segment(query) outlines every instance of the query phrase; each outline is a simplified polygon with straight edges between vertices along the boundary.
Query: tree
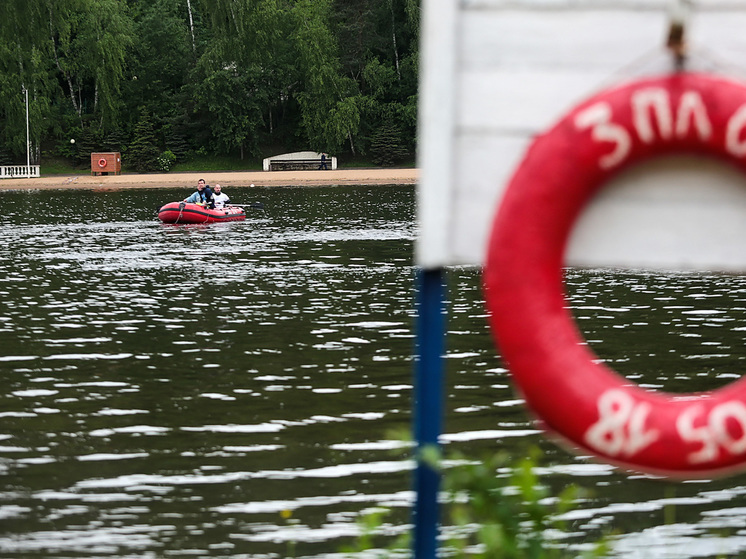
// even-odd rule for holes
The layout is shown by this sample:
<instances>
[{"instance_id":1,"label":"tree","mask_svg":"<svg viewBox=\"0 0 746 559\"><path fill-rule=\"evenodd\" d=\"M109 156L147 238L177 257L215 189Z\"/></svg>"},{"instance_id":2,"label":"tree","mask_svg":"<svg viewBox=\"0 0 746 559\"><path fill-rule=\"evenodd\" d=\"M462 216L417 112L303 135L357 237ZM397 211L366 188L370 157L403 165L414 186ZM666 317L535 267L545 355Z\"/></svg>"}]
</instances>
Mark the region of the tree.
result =
<instances>
[{"instance_id":1,"label":"tree","mask_svg":"<svg viewBox=\"0 0 746 559\"><path fill-rule=\"evenodd\" d=\"M127 138L123 131L119 128L113 128L102 138L101 149L108 152L118 152L125 155L127 151Z\"/></svg>"},{"instance_id":2,"label":"tree","mask_svg":"<svg viewBox=\"0 0 746 559\"><path fill-rule=\"evenodd\" d=\"M188 137L189 118L185 111L176 109L167 117L164 129L166 144L166 148L174 154L177 162L183 162L188 158L192 150L187 139Z\"/></svg>"},{"instance_id":3,"label":"tree","mask_svg":"<svg viewBox=\"0 0 746 559\"><path fill-rule=\"evenodd\" d=\"M360 123L356 137L356 146L363 154L367 151L373 136L387 120L393 120L395 127L399 129L403 143L409 151L414 150L414 137L416 130L417 54L417 41L419 21L419 0L335 0L335 31L340 41L345 47L341 58L344 68L344 74L353 77L359 90L358 106L360 113Z\"/></svg>"},{"instance_id":4,"label":"tree","mask_svg":"<svg viewBox=\"0 0 746 559\"><path fill-rule=\"evenodd\" d=\"M366 153L376 132L388 118L399 131L400 143L411 153L415 147L417 84L417 45L419 0L142 0L0 0L0 148L19 161L26 147L24 88L28 89L33 152L44 149L68 158L75 152L84 160L83 142L96 151L132 137L143 109L159 127L158 133L180 160L199 149L253 155L280 147L331 152ZM110 141L114 131L122 138Z\"/></svg>"},{"instance_id":5,"label":"tree","mask_svg":"<svg viewBox=\"0 0 746 559\"><path fill-rule=\"evenodd\" d=\"M103 136L101 130L89 127L79 131L76 135L75 152L75 164L81 166L87 166L90 161L90 154L94 152L102 151L102 144Z\"/></svg>"},{"instance_id":6,"label":"tree","mask_svg":"<svg viewBox=\"0 0 746 559\"><path fill-rule=\"evenodd\" d=\"M150 113L160 118L165 118L178 106L184 106L191 95L185 95L184 90L196 89L193 73L196 62L192 46L189 26L185 19L186 15L179 10L184 7L182 0L157 0L153 2L141 2L134 11L136 16L135 27L138 39L133 46L131 59L129 61L129 78L123 86L125 95L125 103L130 114L138 114L139 107L145 106Z\"/></svg>"},{"instance_id":7,"label":"tree","mask_svg":"<svg viewBox=\"0 0 746 559\"><path fill-rule=\"evenodd\" d=\"M407 150L403 143L402 134L400 128L390 120L387 120L379 127L373 135L370 150L375 164L383 166L391 166L400 162L408 156Z\"/></svg>"},{"instance_id":8,"label":"tree","mask_svg":"<svg viewBox=\"0 0 746 559\"><path fill-rule=\"evenodd\" d=\"M349 140L351 149L354 153L354 138L357 134L360 122L360 100L354 80L342 75L337 45L329 25L331 3L327 0L300 0L295 4L294 15L296 23L293 37L295 46L299 55L299 63L304 81L304 89L297 96L302 112L302 122L311 145L333 152L339 150L345 141Z\"/></svg>"},{"instance_id":9,"label":"tree","mask_svg":"<svg viewBox=\"0 0 746 559\"><path fill-rule=\"evenodd\" d=\"M71 103L82 124L84 113L92 114L103 125L113 125L122 105L121 86L125 76L125 64L134 39L133 24L127 12L127 4L116 0L77 0L80 9L69 12L64 18L60 18L56 27L49 23L55 64L67 88Z\"/></svg>"},{"instance_id":10,"label":"tree","mask_svg":"<svg viewBox=\"0 0 746 559\"><path fill-rule=\"evenodd\" d=\"M273 142L277 139L277 131L283 129L294 131L299 127L295 119L284 128L285 121L296 118L295 90L300 82L296 49L291 39L294 24L292 5L282 0L202 0L202 4L210 17L211 33L215 38L200 59L200 71L204 73L202 81L208 91L205 95L199 94L199 109L210 112L212 124L217 120L230 122L230 132L220 135L215 144L225 149L229 144L239 148L246 141L249 149L256 151L253 146L262 139ZM216 115L220 95L215 86L222 81L228 83L232 92L243 89L244 99L234 99ZM290 143L286 136L280 143ZM249 130L238 131L243 127Z\"/></svg>"},{"instance_id":11,"label":"tree","mask_svg":"<svg viewBox=\"0 0 746 559\"><path fill-rule=\"evenodd\" d=\"M151 118L147 112L143 112L134 130L134 138L128 149L128 163L134 167L137 171L142 172L154 171L158 169L158 157L160 153Z\"/></svg>"},{"instance_id":12,"label":"tree","mask_svg":"<svg viewBox=\"0 0 746 559\"><path fill-rule=\"evenodd\" d=\"M45 132L45 123L49 115L56 86L54 76L50 70L48 16L50 0L6 0L0 3L0 99L0 121L3 125L0 129L0 145L17 156L26 152L26 113L24 89L29 91L29 117L31 141L36 147ZM61 0L55 4L62 11L68 10L78 0Z\"/></svg>"},{"instance_id":13,"label":"tree","mask_svg":"<svg viewBox=\"0 0 746 559\"><path fill-rule=\"evenodd\" d=\"M263 93L254 83L249 72L239 72L231 67L211 72L206 78L197 95L198 102L213 116L211 127L215 148L224 152L239 151L243 160L245 147L253 154L259 153L256 132L262 124L262 107L266 102Z\"/></svg>"}]
</instances>

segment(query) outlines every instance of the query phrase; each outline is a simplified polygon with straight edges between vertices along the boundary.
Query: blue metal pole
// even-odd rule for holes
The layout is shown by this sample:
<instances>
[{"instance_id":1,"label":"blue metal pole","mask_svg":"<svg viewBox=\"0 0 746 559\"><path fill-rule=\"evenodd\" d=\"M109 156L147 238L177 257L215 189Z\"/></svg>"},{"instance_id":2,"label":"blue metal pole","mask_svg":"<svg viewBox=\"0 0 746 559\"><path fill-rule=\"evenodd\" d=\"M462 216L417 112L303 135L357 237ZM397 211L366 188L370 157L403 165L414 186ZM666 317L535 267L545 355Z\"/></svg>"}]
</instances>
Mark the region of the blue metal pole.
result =
<instances>
[{"instance_id":1,"label":"blue metal pole","mask_svg":"<svg viewBox=\"0 0 746 559\"><path fill-rule=\"evenodd\" d=\"M419 270L417 278L417 356L414 375L414 432L418 458L425 447L437 445L442 426L443 404L443 352L445 335L444 280L444 269ZM413 538L414 559L435 559L437 555L437 541L439 521L438 497L440 482L439 473L429 465L418 459L414 476L415 502L413 514L414 531Z\"/></svg>"}]
</instances>

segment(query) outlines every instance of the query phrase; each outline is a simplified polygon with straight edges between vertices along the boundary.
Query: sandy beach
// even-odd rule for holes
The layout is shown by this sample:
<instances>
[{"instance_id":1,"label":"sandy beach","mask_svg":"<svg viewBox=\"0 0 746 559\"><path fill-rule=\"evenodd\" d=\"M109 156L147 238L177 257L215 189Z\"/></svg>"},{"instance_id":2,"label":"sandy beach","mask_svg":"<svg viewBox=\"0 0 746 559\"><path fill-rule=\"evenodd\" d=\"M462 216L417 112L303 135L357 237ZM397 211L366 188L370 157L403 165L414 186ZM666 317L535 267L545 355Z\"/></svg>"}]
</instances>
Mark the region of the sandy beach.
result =
<instances>
[{"instance_id":1,"label":"sandy beach","mask_svg":"<svg viewBox=\"0 0 746 559\"><path fill-rule=\"evenodd\" d=\"M418 178L418 170L410 168L404 169L377 169L344 169L317 171L253 171L239 172L233 171L148 174L129 174L94 176L86 172L76 175L53 175L36 178L17 178L0 180L0 190L71 189L97 190L102 189L153 188L169 188L182 187L186 189L195 187L198 179L203 178L211 185L218 184L229 187L270 186L314 186L337 185L400 184L415 184Z\"/></svg>"}]
</instances>

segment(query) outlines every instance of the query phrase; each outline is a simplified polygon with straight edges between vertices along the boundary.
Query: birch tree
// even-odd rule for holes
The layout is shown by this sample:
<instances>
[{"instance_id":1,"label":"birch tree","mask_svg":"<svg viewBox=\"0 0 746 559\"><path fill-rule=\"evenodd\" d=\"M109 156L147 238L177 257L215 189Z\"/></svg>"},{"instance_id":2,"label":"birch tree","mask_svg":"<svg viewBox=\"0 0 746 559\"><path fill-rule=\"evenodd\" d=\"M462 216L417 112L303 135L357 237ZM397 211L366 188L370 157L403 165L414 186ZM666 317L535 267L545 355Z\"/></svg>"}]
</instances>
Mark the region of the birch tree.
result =
<instances>
[{"instance_id":1,"label":"birch tree","mask_svg":"<svg viewBox=\"0 0 746 559\"><path fill-rule=\"evenodd\" d=\"M125 76L125 67L127 58L134 41L134 28L125 4L116 0L77 0L79 9L70 12L67 17L58 21L56 27L54 20L50 14L50 32L55 63L64 82L73 108L79 119L82 128L84 112L96 116L100 125L113 123L122 104L121 86Z\"/></svg>"}]
</instances>

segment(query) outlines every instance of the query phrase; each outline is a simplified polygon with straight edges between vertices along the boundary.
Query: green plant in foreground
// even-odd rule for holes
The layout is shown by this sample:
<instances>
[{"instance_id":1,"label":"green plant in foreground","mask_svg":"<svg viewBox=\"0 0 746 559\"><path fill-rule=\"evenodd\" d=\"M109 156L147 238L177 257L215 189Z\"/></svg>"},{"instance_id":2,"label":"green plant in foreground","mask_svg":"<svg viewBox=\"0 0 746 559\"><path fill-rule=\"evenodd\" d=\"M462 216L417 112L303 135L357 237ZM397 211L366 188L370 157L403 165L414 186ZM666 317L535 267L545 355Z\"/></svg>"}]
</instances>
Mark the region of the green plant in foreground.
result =
<instances>
[{"instance_id":1,"label":"green plant in foreground","mask_svg":"<svg viewBox=\"0 0 746 559\"><path fill-rule=\"evenodd\" d=\"M280 512L280 516L288 527L297 525L298 521L292 517L293 511L289 509L285 509ZM295 558L296 554L296 541L293 539L289 539L287 543L287 548L285 556L288 559Z\"/></svg>"},{"instance_id":2,"label":"green plant in foreground","mask_svg":"<svg viewBox=\"0 0 746 559\"><path fill-rule=\"evenodd\" d=\"M574 508L583 492L575 485L567 486L556 495L552 495L548 487L542 484L536 472L536 451L512 465L504 454L496 454L476 463L459 458L459 464L444 473L444 486L449 495L451 521L457 526L449 544L463 555L504 559L548 559L574 557L578 554L557 543L558 537L567 529L561 516ZM599 544L589 555L596 557L603 556L606 550L603 544Z\"/></svg>"},{"instance_id":3,"label":"green plant in foreground","mask_svg":"<svg viewBox=\"0 0 746 559\"><path fill-rule=\"evenodd\" d=\"M365 553L365 557L377 557L382 559L386 559L394 557L407 557L409 548L409 535L405 534L397 538L395 542L384 549L380 549L376 547L377 536L381 536L383 531L385 519L390 511L384 508L377 508L361 516L358 521L358 526L360 530L360 534L352 544L343 547L341 551L352 557Z\"/></svg>"},{"instance_id":4,"label":"green plant in foreground","mask_svg":"<svg viewBox=\"0 0 746 559\"><path fill-rule=\"evenodd\" d=\"M496 454L476 463L459 455L444 461L435 448L424 448L420 456L421 460L442 472L444 490L447 497L446 509L451 519L448 544L443 546L443 556L459 558L519 559L568 559L580 555L559 542L567 527L562 519L563 514L573 509L584 492L572 484L553 496L548 487L542 484L537 474L537 452L530 452L529 456L511 464L506 454ZM374 535L380 535L385 512L379 510L360 519L361 534L354 545L344 549L346 553L361 554L373 548ZM375 557L403 557L400 541L386 550L377 550ZM582 557L603 557L609 552L603 539Z\"/></svg>"}]
</instances>

